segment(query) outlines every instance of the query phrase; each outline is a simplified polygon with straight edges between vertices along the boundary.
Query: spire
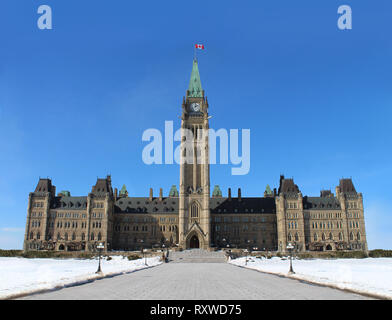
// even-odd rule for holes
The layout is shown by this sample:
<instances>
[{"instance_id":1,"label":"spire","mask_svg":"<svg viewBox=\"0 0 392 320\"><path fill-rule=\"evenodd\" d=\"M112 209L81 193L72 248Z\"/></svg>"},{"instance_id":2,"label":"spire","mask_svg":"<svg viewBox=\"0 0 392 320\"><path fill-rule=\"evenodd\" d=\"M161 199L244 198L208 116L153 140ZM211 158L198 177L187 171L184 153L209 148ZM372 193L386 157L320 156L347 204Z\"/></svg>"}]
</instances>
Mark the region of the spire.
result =
<instances>
[{"instance_id":1,"label":"spire","mask_svg":"<svg viewBox=\"0 0 392 320\"><path fill-rule=\"evenodd\" d=\"M128 197L128 194L125 184L124 184L121 189L119 193L119 197Z\"/></svg>"},{"instance_id":2,"label":"spire","mask_svg":"<svg viewBox=\"0 0 392 320\"><path fill-rule=\"evenodd\" d=\"M195 58L193 61L193 66L192 70L191 77L187 94L188 97L202 97L202 89L198 67L197 61Z\"/></svg>"}]
</instances>

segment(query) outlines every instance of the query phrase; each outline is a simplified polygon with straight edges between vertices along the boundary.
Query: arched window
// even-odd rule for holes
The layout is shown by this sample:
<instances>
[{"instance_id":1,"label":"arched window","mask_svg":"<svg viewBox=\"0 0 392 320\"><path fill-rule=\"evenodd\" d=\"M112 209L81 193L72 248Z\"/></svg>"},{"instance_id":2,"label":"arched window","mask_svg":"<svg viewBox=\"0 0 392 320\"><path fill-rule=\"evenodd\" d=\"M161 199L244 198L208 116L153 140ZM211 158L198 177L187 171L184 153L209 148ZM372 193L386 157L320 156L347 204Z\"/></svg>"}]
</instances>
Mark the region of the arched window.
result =
<instances>
[{"instance_id":1,"label":"arched window","mask_svg":"<svg viewBox=\"0 0 392 320\"><path fill-rule=\"evenodd\" d=\"M322 233L322 240L325 241L325 235L326 234Z\"/></svg>"},{"instance_id":2,"label":"arched window","mask_svg":"<svg viewBox=\"0 0 392 320\"><path fill-rule=\"evenodd\" d=\"M295 235L295 241L299 241L299 237L297 232Z\"/></svg>"},{"instance_id":3,"label":"arched window","mask_svg":"<svg viewBox=\"0 0 392 320\"><path fill-rule=\"evenodd\" d=\"M102 238L101 233L98 233L98 240L99 242Z\"/></svg>"},{"instance_id":4,"label":"arched window","mask_svg":"<svg viewBox=\"0 0 392 320\"><path fill-rule=\"evenodd\" d=\"M60 240L61 236L60 238L60 233L58 233L57 236L57 240Z\"/></svg>"},{"instance_id":5,"label":"arched window","mask_svg":"<svg viewBox=\"0 0 392 320\"><path fill-rule=\"evenodd\" d=\"M357 240L361 240L361 235L359 231L357 234Z\"/></svg>"},{"instance_id":6,"label":"arched window","mask_svg":"<svg viewBox=\"0 0 392 320\"><path fill-rule=\"evenodd\" d=\"M81 236L82 241L86 240L85 239L85 234L83 232Z\"/></svg>"},{"instance_id":7,"label":"arched window","mask_svg":"<svg viewBox=\"0 0 392 320\"><path fill-rule=\"evenodd\" d=\"M314 235L314 241L317 241L318 239L318 237L316 233Z\"/></svg>"},{"instance_id":8,"label":"arched window","mask_svg":"<svg viewBox=\"0 0 392 320\"><path fill-rule=\"evenodd\" d=\"M34 235L32 231L30 234L30 239L33 239L34 237Z\"/></svg>"},{"instance_id":9,"label":"arched window","mask_svg":"<svg viewBox=\"0 0 392 320\"><path fill-rule=\"evenodd\" d=\"M331 232L329 235L329 240L333 240L333 236Z\"/></svg>"},{"instance_id":10,"label":"arched window","mask_svg":"<svg viewBox=\"0 0 392 320\"><path fill-rule=\"evenodd\" d=\"M200 208L197 202L193 202L191 206L191 220L192 222L200 220L199 219L199 212Z\"/></svg>"},{"instance_id":11,"label":"arched window","mask_svg":"<svg viewBox=\"0 0 392 320\"><path fill-rule=\"evenodd\" d=\"M37 235L37 239L40 240L40 232L38 232Z\"/></svg>"},{"instance_id":12,"label":"arched window","mask_svg":"<svg viewBox=\"0 0 392 320\"><path fill-rule=\"evenodd\" d=\"M76 234L74 232L72 235L72 240L76 240Z\"/></svg>"},{"instance_id":13,"label":"arched window","mask_svg":"<svg viewBox=\"0 0 392 320\"><path fill-rule=\"evenodd\" d=\"M339 240L342 241L343 239L343 235L340 231L339 236Z\"/></svg>"},{"instance_id":14,"label":"arched window","mask_svg":"<svg viewBox=\"0 0 392 320\"><path fill-rule=\"evenodd\" d=\"M91 233L91 237L90 240L94 240L94 233Z\"/></svg>"},{"instance_id":15,"label":"arched window","mask_svg":"<svg viewBox=\"0 0 392 320\"><path fill-rule=\"evenodd\" d=\"M288 235L288 241L291 242L292 240L292 236L290 232Z\"/></svg>"},{"instance_id":16,"label":"arched window","mask_svg":"<svg viewBox=\"0 0 392 320\"><path fill-rule=\"evenodd\" d=\"M67 242L68 239L68 235L69 234L65 233L64 237Z\"/></svg>"},{"instance_id":17,"label":"arched window","mask_svg":"<svg viewBox=\"0 0 392 320\"><path fill-rule=\"evenodd\" d=\"M350 234L350 240L354 240L354 236L352 232Z\"/></svg>"}]
</instances>

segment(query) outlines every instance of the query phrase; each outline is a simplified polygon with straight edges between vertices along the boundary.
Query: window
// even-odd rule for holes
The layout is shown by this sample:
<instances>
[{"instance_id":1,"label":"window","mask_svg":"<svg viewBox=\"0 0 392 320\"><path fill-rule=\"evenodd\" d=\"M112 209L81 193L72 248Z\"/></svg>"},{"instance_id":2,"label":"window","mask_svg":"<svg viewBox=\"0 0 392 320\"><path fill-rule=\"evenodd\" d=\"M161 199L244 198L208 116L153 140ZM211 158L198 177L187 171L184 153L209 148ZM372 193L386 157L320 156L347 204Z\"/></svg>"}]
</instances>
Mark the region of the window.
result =
<instances>
[{"instance_id":1,"label":"window","mask_svg":"<svg viewBox=\"0 0 392 320\"><path fill-rule=\"evenodd\" d=\"M200 220L199 219L199 206L197 202L193 202L191 206L191 220L192 222Z\"/></svg>"},{"instance_id":2,"label":"window","mask_svg":"<svg viewBox=\"0 0 392 320\"><path fill-rule=\"evenodd\" d=\"M325 241L325 235L326 234L322 233L322 240Z\"/></svg>"},{"instance_id":3,"label":"window","mask_svg":"<svg viewBox=\"0 0 392 320\"><path fill-rule=\"evenodd\" d=\"M339 236L339 240L342 241L343 239L343 235L340 231Z\"/></svg>"},{"instance_id":4,"label":"window","mask_svg":"<svg viewBox=\"0 0 392 320\"><path fill-rule=\"evenodd\" d=\"M297 232L295 235L295 241L299 241L299 237Z\"/></svg>"},{"instance_id":5,"label":"window","mask_svg":"<svg viewBox=\"0 0 392 320\"><path fill-rule=\"evenodd\" d=\"M350 240L354 240L354 236L352 232L350 234Z\"/></svg>"},{"instance_id":6,"label":"window","mask_svg":"<svg viewBox=\"0 0 392 320\"><path fill-rule=\"evenodd\" d=\"M94 240L94 233L91 233L91 237L90 240Z\"/></svg>"},{"instance_id":7,"label":"window","mask_svg":"<svg viewBox=\"0 0 392 320\"><path fill-rule=\"evenodd\" d=\"M357 234L357 240L361 240L361 235L359 231Z\"/></svg>"},{"instance_id":8,"label":"window","mask_svg":"<svg viewBox=\"0 0 392 320\"><path fill-rule=\"evenodd\" d=\"M288 235L288 241L291 242L292 240L292 236L290 232Z\"/></svg>"},{"instance_id":9,"label":"window","mask_svg":"<svg viewBox=\"0 0 392 320\"><path fill-rule=\"evenodd\" d=\"M333 240L333 236L331 232L329 235L329 240Z\"/></svg>"},{"instance_id":10,"label":"window","mask_svg":"<svg viewBox=\"0 0 392 320\"><path fill-rule=\"evenodd\" d=\"M314 235L314 241L317 241L318 239L318 237L316 233Z\"/></svg>"},{"instance_id":11,"label":"window","mask_svg":"<svg viewBox=\"0 0 392 320\"><path fill-rule=\"evenodd\" d=\"M98 240L99 242L102 238L101 233L98 233Z\"/></svg>"}]
</instances>

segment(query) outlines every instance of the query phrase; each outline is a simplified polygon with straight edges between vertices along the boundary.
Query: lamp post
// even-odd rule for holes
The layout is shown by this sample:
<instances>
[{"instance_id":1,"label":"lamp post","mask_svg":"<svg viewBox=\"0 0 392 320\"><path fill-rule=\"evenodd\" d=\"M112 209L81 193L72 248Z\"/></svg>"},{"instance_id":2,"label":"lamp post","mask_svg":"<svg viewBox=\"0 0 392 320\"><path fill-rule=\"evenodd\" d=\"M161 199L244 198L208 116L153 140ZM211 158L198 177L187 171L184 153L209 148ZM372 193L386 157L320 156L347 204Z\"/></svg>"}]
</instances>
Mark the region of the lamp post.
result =
<instances>
[{"instance_id":1,"label":"lamp post","mask_svg":"<svg viewBox=\"0 0 392 320\"><path fill-rule=\"evenodd\" d=\"M98 269L96 273L100 273L102 272L101 269L101 250L104 249L104 245L101 241L97 246L96 248L98 249L99 257L99 262Z\"/></svg>"},{"instance_id":2,"label":"lamp post","mask_svg":"<svg viewBox=\"0 0 392 320\"><path fill-rule=\"evenodd\" d=\"M247 265L248 259L248 249L246 249L243 251L247 254L246 255L245 265Z\"/></svg>"},{"instance_id":3,"label":"lamp post","mask_svg":"<svg viewBox=\"0 0 392 320\"><path fill-rule=\"evenodd\" d=\"M145 249L142 249L143 252L144 262L145 265L148 266L146 258Z\"/></svg>"},{"instance_id":4,"label":"lamp post","mask_svg":"<svg viewBox=\"0 0 392 320\"><path fill-rule=\"evenodd\" d=\"M145 250L143 246L144 241L145 240L141 239L139 241L141 244L141 250L142 256L144 260L144 264L147 266L146 256L145 254Z\"/></svg>"},{"instance_id":5,"label":"lamp post","mask_svg":"<svg viewBox=\"0 0 392 320\"><path fill-rule=\"evenodd\" d=\"M286 248L289 250L290 258L290 265L289 274L295 274L294 270L293 272L292 263L292 251L294 248L294 246L290 243L292 242L289 242Z\"/></svg>"},{"instance_id":6,"label":"lamp post","mask_svg":"<svg viewBox=\"0 0 392 320\"><path fill-rule=\"evenodd\" d=\"M165 248L165 244L162 244L162 257L164 262L166 263L167 262L167 258L166 258L164 250Z\"/></svg>"}]
</instances>

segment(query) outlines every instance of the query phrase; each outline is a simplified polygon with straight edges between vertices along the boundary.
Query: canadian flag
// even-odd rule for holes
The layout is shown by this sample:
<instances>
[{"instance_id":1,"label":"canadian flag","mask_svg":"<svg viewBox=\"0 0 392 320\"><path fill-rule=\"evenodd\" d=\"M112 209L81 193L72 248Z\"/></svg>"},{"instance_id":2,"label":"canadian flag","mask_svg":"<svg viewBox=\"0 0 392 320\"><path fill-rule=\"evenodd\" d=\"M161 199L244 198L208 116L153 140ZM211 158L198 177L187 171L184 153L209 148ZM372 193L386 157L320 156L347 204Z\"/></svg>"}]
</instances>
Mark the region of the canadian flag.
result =
<instances>
[{"instance_id":1,"label":"canadian flag","mask_svg":"<svg viewBox=\"0 0 392 320\"><path fill-rule=\"evenodd\" d=\"M204 45L202 44L195 44L195 48L198 49L203 49L204 51Z\"/></svg>"}]
</instances>

